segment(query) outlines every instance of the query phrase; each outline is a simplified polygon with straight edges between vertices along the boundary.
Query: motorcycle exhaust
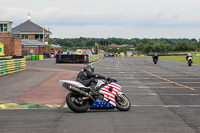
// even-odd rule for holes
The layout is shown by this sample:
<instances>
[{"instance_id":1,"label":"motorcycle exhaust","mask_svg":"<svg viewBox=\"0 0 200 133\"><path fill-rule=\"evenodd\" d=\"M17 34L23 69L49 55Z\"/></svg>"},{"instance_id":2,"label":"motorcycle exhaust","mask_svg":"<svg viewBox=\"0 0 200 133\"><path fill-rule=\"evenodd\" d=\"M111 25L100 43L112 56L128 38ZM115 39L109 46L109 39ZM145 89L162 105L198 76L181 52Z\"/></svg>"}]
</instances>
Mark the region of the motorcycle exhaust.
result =
<instances>
[{"instance_id":1,"label":"motorcycle exhaust","mask_svg":"<svg viewBox=\"0 0 200 133\"><path fill-rule=\"evenodd\" d=\"M64 83L63 86L65 88L67 88L71 91L73 91L85 96L88 97L94 101L96 100L88 93L84 91L74 87L70 85L68 85Z\"/></svg>"}]
</instances>

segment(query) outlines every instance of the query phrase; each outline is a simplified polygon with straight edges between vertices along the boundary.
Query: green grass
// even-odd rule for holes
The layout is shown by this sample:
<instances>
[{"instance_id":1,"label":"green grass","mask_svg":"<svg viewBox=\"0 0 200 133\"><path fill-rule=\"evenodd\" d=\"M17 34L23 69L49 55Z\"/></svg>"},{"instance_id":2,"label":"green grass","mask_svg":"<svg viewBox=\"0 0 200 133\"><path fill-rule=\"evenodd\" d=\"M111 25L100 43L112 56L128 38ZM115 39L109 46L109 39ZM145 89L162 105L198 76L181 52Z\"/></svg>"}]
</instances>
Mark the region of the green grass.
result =
<instances>
[{"instance_id":1,"label":"green grass","mask_svg":"<svg viewBox=\"0 0 200 133\"><path fill-rule=\"evenodd\" d=\"M169 60L173 61L186 62L185 56L160 56L159 59ZM194 56L193 57L193 64L196 64L200 65L200 57Z\"/></svg>"},{"instance_id":2,"label":"green grass","mask_svg":"<svg viewBox=\"0 0 200 133\"><path fill-rule=\"evenodd\" d=\"M186 64L186 61L185 56L159 56L159 59L167 60L174 61L185 62ZM196 56L193 56L193 64L197 64L200 65L200 57ZM153 58L150 56L146 56L148 57L139 57L142 58Z\"/></svg>"}]
</instances>

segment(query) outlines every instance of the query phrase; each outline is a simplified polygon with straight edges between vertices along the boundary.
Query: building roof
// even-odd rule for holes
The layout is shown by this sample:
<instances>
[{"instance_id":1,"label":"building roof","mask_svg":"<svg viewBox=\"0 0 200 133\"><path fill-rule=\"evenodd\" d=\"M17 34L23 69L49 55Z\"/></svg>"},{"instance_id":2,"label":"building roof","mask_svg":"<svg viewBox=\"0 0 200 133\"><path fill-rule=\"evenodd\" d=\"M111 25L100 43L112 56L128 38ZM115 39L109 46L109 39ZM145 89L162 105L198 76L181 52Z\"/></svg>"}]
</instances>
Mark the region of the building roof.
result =
<instances>
[{"instance_id":1,"label":"building roof","mask_svg":"<svg viewBox=\"0 0 200 133\"><path fill-rule=\"evenodd\" d=\"M46 32L52 33L51 32L36 24L30 20L28 20L23 23L13 28L12 29L13 33L26 32L42 32L43 34L43 30Z\"/></svg>"},{"instance_id":2,"label":"building roof","mask_svg":"<svg viewBox=\"0 0 200 133\"><path fill-rule=\"evenodd\" d=\"M0 24L12 24L14 22L8 21L0 21Z\"/></svg>"},{"instance_id":3,"label":"building roof","mask_svg":"<svg viewBox=\"0 0 200 133\"><path fill-rule=\"evenodd\" d=\"M28 40L22 39L22 45L27 46L49 46L49 45L37 40Z\"/></svg>"},{"instance_id":4,"label":"building roof","mask_svg":"<svg viewBox=\"0 0 200 133\"><path fill-rule=\"evenodd\" d=\"M51 44L51 47L54 48L61 48L61 46L53 44Z\"/></svg>"}]
</instances>

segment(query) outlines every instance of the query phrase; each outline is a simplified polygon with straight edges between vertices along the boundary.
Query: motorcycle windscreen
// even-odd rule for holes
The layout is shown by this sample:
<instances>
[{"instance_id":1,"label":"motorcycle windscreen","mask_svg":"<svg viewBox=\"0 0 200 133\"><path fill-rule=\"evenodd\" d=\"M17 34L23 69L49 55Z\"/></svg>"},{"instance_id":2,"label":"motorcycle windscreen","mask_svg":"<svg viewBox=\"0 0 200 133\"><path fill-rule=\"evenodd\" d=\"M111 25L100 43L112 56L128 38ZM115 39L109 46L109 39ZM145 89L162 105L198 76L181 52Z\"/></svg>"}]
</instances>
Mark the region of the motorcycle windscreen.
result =
<instances>
[{"instance_id":1,"label":"motorcycle windscreen","mask_svg":"<svg viewBox=\"0 0 200 133\"><path fill-rule=\"evenodd\" d=\"M113 105L114 106L116 106L115 99L116 94L121 88L121 86L115 83L111 83L105 86L100 89L100 93L103 93L104 95L104 100Z\"/></svg>"}]
</instances>

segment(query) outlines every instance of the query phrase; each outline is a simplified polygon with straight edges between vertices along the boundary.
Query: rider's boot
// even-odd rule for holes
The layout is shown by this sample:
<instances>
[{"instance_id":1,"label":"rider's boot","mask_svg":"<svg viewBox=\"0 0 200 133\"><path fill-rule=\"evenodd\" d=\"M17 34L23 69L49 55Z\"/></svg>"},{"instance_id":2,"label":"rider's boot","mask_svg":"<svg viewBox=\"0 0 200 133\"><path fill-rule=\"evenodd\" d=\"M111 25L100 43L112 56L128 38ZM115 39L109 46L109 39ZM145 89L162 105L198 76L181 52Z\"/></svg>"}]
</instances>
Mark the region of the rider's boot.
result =
<instances>
[{"instance_id":1,"label":"rider's boot","mask_svg":"<svg viewBox=\"0 0 200 133\"><path fill-rule=\"evenodd\" d=\"M89 93L93 96L97 96L101 94L99 92L92 89L91 88L91 93Z\"/></svg>"}]
</instances>

